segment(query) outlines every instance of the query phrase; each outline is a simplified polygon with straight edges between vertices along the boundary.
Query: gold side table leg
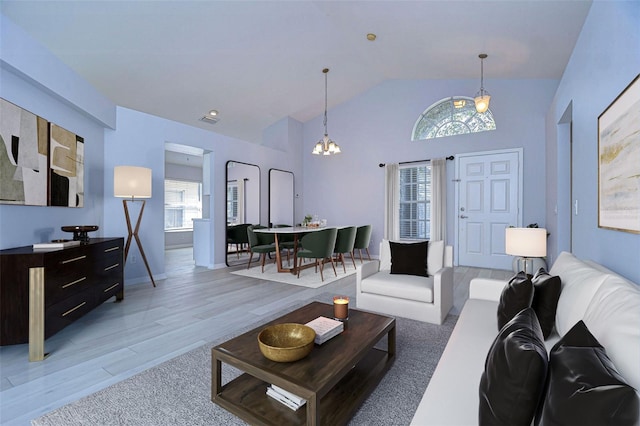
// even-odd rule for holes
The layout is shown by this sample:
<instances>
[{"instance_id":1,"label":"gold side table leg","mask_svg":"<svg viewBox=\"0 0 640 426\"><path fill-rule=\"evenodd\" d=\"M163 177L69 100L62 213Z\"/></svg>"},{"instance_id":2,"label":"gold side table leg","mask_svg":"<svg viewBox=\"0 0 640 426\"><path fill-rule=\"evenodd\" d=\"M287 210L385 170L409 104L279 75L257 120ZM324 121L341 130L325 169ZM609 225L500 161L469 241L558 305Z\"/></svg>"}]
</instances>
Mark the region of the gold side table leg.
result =
<instances>
[{"instance_id":1,"label":"gold side table leg","mask_svg":"<svg viewBox=\"0 0 640 426\"><path fill-rule=\"evenodd\" d=\"M29 361L31 362L44 360L44 338L45 334L44 325L45 320L44 315L44 303L45 299L44 292L44 267L29 268Z\"/></svg>"}]
</instances>

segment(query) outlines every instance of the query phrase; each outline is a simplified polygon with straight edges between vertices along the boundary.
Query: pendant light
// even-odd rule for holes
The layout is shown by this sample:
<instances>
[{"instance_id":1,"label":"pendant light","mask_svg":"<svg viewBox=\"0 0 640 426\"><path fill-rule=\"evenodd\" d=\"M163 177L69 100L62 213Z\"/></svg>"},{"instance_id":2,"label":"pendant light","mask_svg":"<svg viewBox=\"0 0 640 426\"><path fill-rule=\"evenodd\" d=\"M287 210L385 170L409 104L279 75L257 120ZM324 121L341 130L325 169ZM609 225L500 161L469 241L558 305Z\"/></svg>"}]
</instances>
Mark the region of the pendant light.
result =
<instances>
[{"instance_id":1,"label":"pendant light","mask_svg":"<svg viewBox=\"0 0 640 426\"><path fill-rule=\"evenodd\" d=\"M328 135L327 126L327 74L330 70L326 68L322 71L325 75L325 98L324 121L324 134L323 138L318 141L313 150L311 154L320 155L320 154L329 156L327 155L337 154L341 152L341 150L337 143L330 139Z\"/></svg>"},{"instance_id":2,"label":"pendant light","mask_svg":"<svg viewBox=\"0 0 640 426\"><path fill-rule=\"evenodd\" d=\"M479 113L483 113L487 111L489 107L490 98L491 98L490 94L484 89L483 84L483 60L489 55L485 54L479 54L479 58L481 59L481 85L480 90L475 96L475 101L476 111Z\"/></svg>"}]
</instances>

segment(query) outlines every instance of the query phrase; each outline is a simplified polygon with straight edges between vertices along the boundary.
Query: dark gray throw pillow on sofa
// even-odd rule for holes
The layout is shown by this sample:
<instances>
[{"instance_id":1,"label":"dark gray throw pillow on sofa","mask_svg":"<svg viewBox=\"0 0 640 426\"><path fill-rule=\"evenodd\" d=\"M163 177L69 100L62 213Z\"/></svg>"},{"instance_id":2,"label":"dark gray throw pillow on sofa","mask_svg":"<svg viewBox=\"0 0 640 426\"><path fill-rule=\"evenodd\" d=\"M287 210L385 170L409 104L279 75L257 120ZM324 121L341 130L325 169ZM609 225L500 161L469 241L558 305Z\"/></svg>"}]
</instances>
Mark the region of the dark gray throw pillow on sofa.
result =
<instances>
[{"instance_id":1,"label":"dark gray throw pillow on sofa","mask_svg":"<svg viewBox=\"0 0 640 426\"><path fill-rule=\"evenodd\" d=\"M579 321L551 350L549 362L549 376L542 408L536 419L536 424L541 426L562 425L635 425L639 418L639 402L635 390L624 381L607 355L605 349L590 332L583 321Z\"/></svg>"},{"instance_id":2,"label":"dark gray throw pillow on sofa","mask_svg":"<svg viewBox=\"0 0 640 426\"><path fill-rule=\"evenodd\" d=\"M504 288L501 294L497 311L498 331L519 312L524 309L530 307L533 299L534 291L532 282L524 272L518 272L508 283Z\"/></svg>"},{"instance_id":3,"label":"dark gray throw pillow on sofa","mask_svg":"<svg viewBox=\"0 0 640 426\"><path fill-rule=\"evenodd\" d=\"M414 243L405 243L389 242L390 246L391 260L391 274L400 274L422 276L428 276L427 263L428 245L428 241Z\"/></svg>"},{"instance_id":4,"label":"dark gray throw pillow on sofa","mask_svg":"<svg viewBox=\"0 0 640 426\"><path fill-rule=\"evenodd\" d=\"M479 392L480 401L479 408L479 425L530 425L536 413L546 380L548 360L541 329L533 308L526 308L520 312L500 330L490 349L485 362L485 369L481 377Z\"/></svg>"},{"instance_id":5,"label":"dark gray throw pillow on sofa","mask_svg":"<svg viewBox=\"0 0 640 426\"><path fill-rule=\"evenodd\" d=\"M532 278L532 282L534 289L534 294L531 306L535 311L541 326L544 338L547 339L552 332L555 324L555 319L558 301L561 291L561 280L559 276L551 276L544 268L540 268Z\"/></svg>"}]
</instances>

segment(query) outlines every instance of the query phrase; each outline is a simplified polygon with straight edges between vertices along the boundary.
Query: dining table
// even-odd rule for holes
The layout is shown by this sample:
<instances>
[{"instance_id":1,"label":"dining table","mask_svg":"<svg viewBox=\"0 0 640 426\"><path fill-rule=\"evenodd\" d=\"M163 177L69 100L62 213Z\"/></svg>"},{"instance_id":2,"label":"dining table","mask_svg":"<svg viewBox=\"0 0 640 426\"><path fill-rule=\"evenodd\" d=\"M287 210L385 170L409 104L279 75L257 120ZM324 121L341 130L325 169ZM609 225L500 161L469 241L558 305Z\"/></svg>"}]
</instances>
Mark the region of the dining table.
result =
<instances>
[{"instance_id":1,"label":"dining table","mask_svg":"<svg viewBox=\"0 0 640 426\"><path fill-rule=\"evenodd\" d=\"M288 272L296 275L298 270L297 259L297 255L299 239L300 235L303 234L320 231L329 228L326 226L293 226L291 227L275 227L254 229L255 233L273 234L274 238L276 258L277 270L279 272ZM293 235L294 240L293 267L284 267L282 263L282 257L279 245L279 236L284 235ZM315 266L314 262L299 267L300 270ZM342 227L333 227L337 229Z\"/></svg>"}]
</instances>

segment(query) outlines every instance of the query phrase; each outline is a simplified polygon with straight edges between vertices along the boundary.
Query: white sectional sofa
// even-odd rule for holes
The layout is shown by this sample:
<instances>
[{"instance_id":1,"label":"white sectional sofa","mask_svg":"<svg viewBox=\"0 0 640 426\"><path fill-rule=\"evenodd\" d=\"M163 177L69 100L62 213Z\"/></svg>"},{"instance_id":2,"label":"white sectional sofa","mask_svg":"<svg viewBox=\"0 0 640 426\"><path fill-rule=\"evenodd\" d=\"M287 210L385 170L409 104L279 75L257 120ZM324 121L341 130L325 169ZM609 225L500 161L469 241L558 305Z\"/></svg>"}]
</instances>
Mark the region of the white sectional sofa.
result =
<instances>
[{"instance_id":1,"label":"white sectional sofa","mask_svg":"<svg viewBox=\"0 0 640 426\"><path fill-rule=\"evenodd\" d=\"M358 269L357 275L356 304L358 308L437 324L441 324L453 305L453 283L452 246L445 246L443 241L430 241L428 245L427 262L428 277L411 275L391 274L391 252L388 240L383 240L380 244L380 252L379 261L368 262Z\"/></svg>"},{"instance_id":2,"label":"white sectional sofa","mask_svg":"<svg viewBox=\"0 0 640 426\"><path fill-rule=\"evenodd\" d=\"M595 263L581 261L571 254L564 252L558 258L549 272L553 275L559 275L562 281L562 289L558 303L554 332L545 343L547 351L578 321L583 320L589 330L602 345L616 368L629 385L640 391L640 286L631 282ZM454 330L413 418L412 424L417 426L436 425L478 425L479 407L479 387L488 351L498 334L497 321L498 302L506 281L476 278L470 283L470 296L464 306Z\"/></svg>"}]
</instances>

